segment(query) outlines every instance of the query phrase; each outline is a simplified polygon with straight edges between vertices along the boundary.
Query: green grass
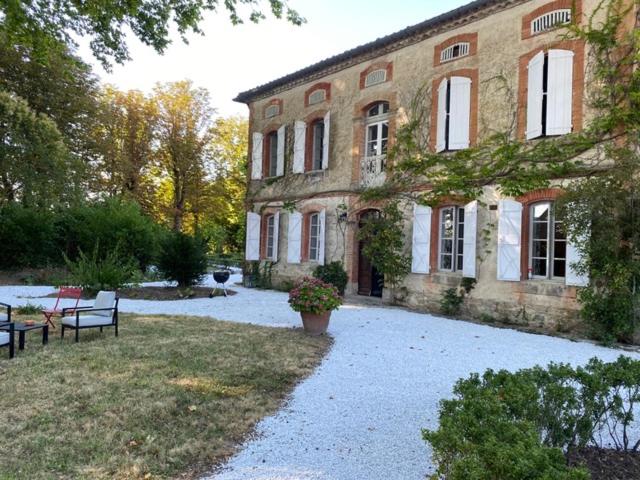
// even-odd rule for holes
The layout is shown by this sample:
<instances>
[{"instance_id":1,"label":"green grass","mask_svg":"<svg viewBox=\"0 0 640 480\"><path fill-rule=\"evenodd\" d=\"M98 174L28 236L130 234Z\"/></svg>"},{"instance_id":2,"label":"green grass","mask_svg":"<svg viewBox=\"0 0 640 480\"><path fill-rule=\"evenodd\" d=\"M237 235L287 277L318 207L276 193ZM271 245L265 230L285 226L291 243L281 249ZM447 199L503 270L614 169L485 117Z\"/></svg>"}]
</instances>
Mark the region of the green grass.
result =
<instances>
[{"instance_id":1,"label":"green grass","mask_svg":"<svg viewBox=\"0 0 640 480\"><path fill-rule=\"evenodd\" d=\"M312 372L330 346L330 338L310 338L298 330L273 329L187 317L121 316L120 338L114 338L112 329L81 331L79 344L74 344L71 330L61 342L58 329L50 333L49 346L41 347L39 334L27 334L26 349L13 360L6 359L6 348L0 350L0 413L0 479L120 479L195 478L234 452L237 445L262 417L274 413L297 382Z\"/></svg>"}]
</instances>

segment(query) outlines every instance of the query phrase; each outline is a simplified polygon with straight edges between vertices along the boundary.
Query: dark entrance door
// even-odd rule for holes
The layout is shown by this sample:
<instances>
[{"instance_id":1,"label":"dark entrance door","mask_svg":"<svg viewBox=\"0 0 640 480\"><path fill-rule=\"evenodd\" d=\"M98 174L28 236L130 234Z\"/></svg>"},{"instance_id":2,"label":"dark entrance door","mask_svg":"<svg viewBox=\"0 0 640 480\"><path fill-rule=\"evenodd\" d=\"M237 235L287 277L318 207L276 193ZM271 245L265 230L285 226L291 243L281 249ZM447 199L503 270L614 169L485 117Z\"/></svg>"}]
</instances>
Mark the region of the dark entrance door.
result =
<instances>
[{"instance_id":1,"label":"dark entrance door","mask_svg":"<svg viewBox=\"0 0 640 480\"><path fill-rule=\"evenodd\" d=\"M371 263L370 259L363 254L364 241L360 241L358 245L358 295L367 296L382 297L382 293L384 286L384 278ZM370 218L379 214L378 211L372 210L364 213L360 218L360 226Z\"/></svg>"}]
</instances>

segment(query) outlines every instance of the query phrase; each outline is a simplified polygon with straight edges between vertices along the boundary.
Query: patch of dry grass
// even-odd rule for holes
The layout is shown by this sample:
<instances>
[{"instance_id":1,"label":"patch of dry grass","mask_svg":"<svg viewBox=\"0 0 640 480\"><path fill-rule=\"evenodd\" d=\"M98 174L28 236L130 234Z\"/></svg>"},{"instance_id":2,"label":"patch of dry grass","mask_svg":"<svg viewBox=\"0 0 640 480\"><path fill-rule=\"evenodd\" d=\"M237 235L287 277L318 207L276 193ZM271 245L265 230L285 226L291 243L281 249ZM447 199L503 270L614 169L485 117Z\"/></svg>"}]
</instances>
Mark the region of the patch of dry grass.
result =
<instances>
[{"instance_id":1,"label":"patch of dry grass","mask_svg":"<svg viewBox=\"0 0 640 480\"><path fill-rule=\"evenodd\" d=\"M327 338L312 338L297 330L273 329L187 317L148 317L122 315L120 337L116 339L111 328L101 334L96 330L82 331L80 343L74 344L71 336L60 342L58 330L51 332L49 345L42 348L38 334L27 334L26 349L13 360L0 359L0 453L0 478L41 479L59 478L122 479L194 478L232 453L237 445L262 417L274 413L295 384L317 366L331 343Z\"/></svg>"}]
</instances>

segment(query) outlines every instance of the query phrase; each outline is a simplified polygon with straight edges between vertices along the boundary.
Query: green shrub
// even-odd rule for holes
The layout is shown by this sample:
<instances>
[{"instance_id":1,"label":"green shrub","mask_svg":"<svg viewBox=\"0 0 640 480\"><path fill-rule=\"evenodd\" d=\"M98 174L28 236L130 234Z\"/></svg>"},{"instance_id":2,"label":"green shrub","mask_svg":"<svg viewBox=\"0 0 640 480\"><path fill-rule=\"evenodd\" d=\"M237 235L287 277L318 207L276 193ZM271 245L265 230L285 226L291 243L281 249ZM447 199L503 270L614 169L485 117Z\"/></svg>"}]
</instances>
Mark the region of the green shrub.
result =
<instances>
[{"instance_id":1,"label":"green shrub","mask_svg":"<svg viewBox=\"0 0 640 480\"><path fill-rule=\"evenodd\" d=\"M466 479L487 480L498 479L588 479L588 473L581 469L567 467L563 452L588 445L604 448L612 443L619 450L638 450L639 445L630 443L627 433L635 425L634 410L640 400L640 361L621 356L616 362L606 364L594 358L586 366L575 369L566 365L550 364L547 369L537 367L514 373L488 370L482 377L476 374L457 383L454 389L455 399L441 401L439 427L436 431L423 430L423 437L433 447L433 458L438 470L433 479L461 480Z\"/></svg>"},{"instance_id":2,"label":"green shrub","mask_svg":"<svg viewBox=\"0 0 640 480\"><path fill-rule=\"evenodd\" d=\"M79 286L89 293L95 293L101 290L116 290L139 279L140 275L135 259L122 256L117 248L109 252L104 257L99 254L100 248L97 242L91 255L87 255L80 249L77 259L71 260L65 256L65 260L70 273L70 284Z\"/></svg>"},{"instance_id":3,"label":"green shrub","mask_svg":"<svg viewBox=\"0 0 640 480\"><path fill-rule=\"evenodd\" d=\"M451 288L444 291L440 303L441 311L446 315L456 315L459 311L464 299L463 295L458 294L457 289Z\"/></svg>"},{"instance_id":4,"label":"green shrub","mask_svg":"<svg viewBox=\"0 0 640 480\"><path fill-rule=\"evenodd\" d=\"M63 260L57 241L55 222L55 217L51 212L23 207L16 204L11 204L0 208L0 269L12 270L27 267L40 267L50 263L61 264Z\"/></svg>"},{"instance_id":5,"label":"green shrub","mask_svg":"<svg viewBox=\"0 0 640 480\"><path fill-rule=\"evenodd\" d=\"M348 275L341 261L336 261L325 265L318 265L313 272L313 276L327 283L331 284L337 288L340 295L343 296L345 291L348 280Z\"/></svg>"},{"instance_id":6,"label":"green shrub","mask_svg":"<svg viewBox=\"0 0 640 480\"><path fill-rule=\"evenodd\" d=\"M158 269L161 274L166 280L177 282L179 287L183 288L192 286L199 283L207 272L208 263L207 256L207 245L205 240L199 237L194 237L178 232L172 232L165 235L161 243L161 252L158 259Z\"/></svg>"},{"instance_id":7,"label":"green shrub","mask_svg":"<svg viewBox=\"0 0 640 480\"><path fill-rule=\"evenodd\" d=\"M25 305L21 306L16 309L16 313L20 315L31 315L40 314L45 308L44 306L37 304L32 304L28 301Z\"/></svg>"}]
</instances>

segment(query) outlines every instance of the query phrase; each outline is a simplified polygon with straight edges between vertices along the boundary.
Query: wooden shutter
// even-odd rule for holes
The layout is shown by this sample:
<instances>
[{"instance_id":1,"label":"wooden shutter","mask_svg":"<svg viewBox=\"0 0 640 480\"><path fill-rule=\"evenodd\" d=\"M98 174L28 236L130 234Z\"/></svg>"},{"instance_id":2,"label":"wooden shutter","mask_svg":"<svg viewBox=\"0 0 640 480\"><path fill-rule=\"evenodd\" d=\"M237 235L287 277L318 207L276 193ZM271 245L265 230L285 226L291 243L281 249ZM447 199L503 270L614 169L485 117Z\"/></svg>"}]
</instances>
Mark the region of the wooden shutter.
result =
<instances>
[{"instance_id":1,"label":"wooden shutter","mask_svg":"<svg viewBox=\"0 0 640 480\"><path fill-rule=\"evenodd\" d=\"M469 278L476 278L476 265L477 233L477 226L478 204L476 200L464 206L464 213L463 266L463 276Z\"/></svg>"},{"instance_id":2,"label":"wooden shutter","mask_svg":"<svg viewBox=\"0 0 640 480\"><path fill-rule=\"evenodd\" d=\"M298 212L293 212L289 214L288 237L288 245L287 262L290 264L301 264L301 252L302 230L302 214Z\"/></svg>"},{"instance_id":3,"label":"wooden shutter","mask_svg":"<svg viewBox=\"0 0 640 480\"><path fill-rule=\"evenodd\" d=\"M447 96L448 80L444 78L438 89L438 100L437 123L436 151L439 152L446 150L446 131L447 109Z\"/></svg>"},{"instance_id":4,"label":"wooden shutter","mask_svg":"<svg viewBox=\"0 0 640 480\"><path fill-rule=\"evenodd\" d=\"M306 141L306 123L303 121L296 121L294 129L294 148L293 173L304 173Z\"/></svg>"},{"instance_id":5,"label":"wooden shutter","mask_svg":"<svg viewBox=\"0 0 640 480\"><path fill-rule=\"evenodd\" d=\"M318 215L319 219L319 229L318 236L319 234L318 247L318 261L319 265L325 265L325 244L326 234L325 230L326 222L326 210L323 209Z\"/></svg>"},{"instance_id":6,"label":"wooden shutter","mask_svg":"<svg viewBox=\"0 0 640 480\"><path fill-rule=\"evenodd\" d=\"M329 165L330 141L331 112L327 112L324 118L324 127L323 142L322 165L322 169L324 170L328 169Z\"/></svg>"},{"instance_id":7,"label":"wooden shutter","mask_svg":"<svg viewBox=\"0 0 640 480\"><path fill-rule=\"evenodd\" d=\"M285 157L286 137L286 126L284 125L278 129L277 136L277 142L278 140L277 149L277 157L276 172L276 176L284 176Z\"/></svg>"},{"instance_id":8,"label":"wooden shutter","mask_svg":"<svg viewBox=\"0 0 640 480\"><path fill-rule=\"evenodd\" d=\"M251 176L252 180L258 180L262 178L263 149L263 135L260 133L254 133L252 143L252 171Z\"/></svg>"},{"instance_id":9,"label":"wooden shutter","mask_svg":"<svg viewBox=\"0 0 640 480\"><path fill-rule=\"evenodd\" d=\"M590 281L588 274L581 274L576 271L575 264L582 264L584 258L583 254L573 242L569 239L567 239L566 264L566 275L565 282L567 286L587 287ZM584 242L581 238L580 243Z\"/></svg>"},{"instance_id":10,"label":"wooden shutter","mask_svg":"<svg viewBox=\"0 0 640 480\"><path fill-rule=\"evenodd\" d=\"M497 262L498 280L505 281L521 281L521 275L520 269L521 255L522 204L516 201L510 200L501 200L499 203L498 214L499 218L498 235L498 258Z\"/></svg>"},{"instance_id":11,"label":"wooden shutter","mask_svg":"<svg viewBox=\"0 0 640 480\"><path fill-rule=\"evenodd\" d=\"M449 122L450 126L449 135L449 150L461 150L469 147L470 141L470 124L471 102L471 89L472 83L470 78L462 77L451 77L450 109Z\"/></svg>"},{"instance_id":12,"label":"wooden shutter","mask_svg":"<svg viewBox=\"0 0 640 480\"><path fill-rule=\"evenodd\" d=\"M542 121L543 89L544 67L544 52L540 52L530 60L528 67L528 79L527 114L527 120L526 139L532 139L542 136Z\"/></svg>"},{"instance_id":13,"label":"wooden shutter","mask_svg":"<svg viewBox=\"0 0 640 480\"><path fill-rule=\"evenodd\" d=\"M274 219L273 240L274 244L273 245L273 254L272 261L277 263L279 256L279 231L280 217L280 213L278 210L274 215Z\"/></svg>"},{"instance_id":14,"label":"wooden shutter","mask_svg":"<svg viewBox=\"0 0 640 480\"><path fill-rule=\"evenodd\" d=\"M547 105L547 122L546 131L547 135L562 135L570 133L572 129L573 70L573 64L574 52L566 50L550 50L548 54L548 82Z\"/></svg>"},{"instance_id":15,"label":"wooden shutter","mask_svg":"<svg viewBox=\"0 0 640 480\"><path fill-rule=\"evenodd\" d=\"M261 215L251 212L247 212L247 219L246 242L246 261L260 261L260 245L261 223Z\"/></svg>"},{"instance_id":16,"label":"wooden shutter","mask_svg":"<svg viewBox=\"0 0 640 480\"><path fill-rule=\"evenodd\" d=\"M414 207L413 230L412 257L412 273L421 274L430 274L430 245L431 225L432 209L427 206L416 205Z\"/></svg>"}]
</instances>

